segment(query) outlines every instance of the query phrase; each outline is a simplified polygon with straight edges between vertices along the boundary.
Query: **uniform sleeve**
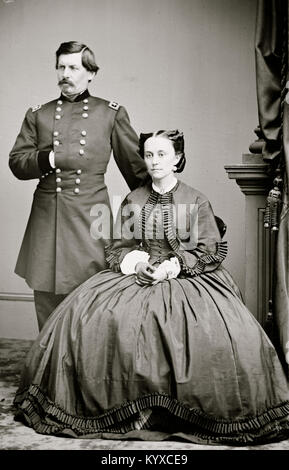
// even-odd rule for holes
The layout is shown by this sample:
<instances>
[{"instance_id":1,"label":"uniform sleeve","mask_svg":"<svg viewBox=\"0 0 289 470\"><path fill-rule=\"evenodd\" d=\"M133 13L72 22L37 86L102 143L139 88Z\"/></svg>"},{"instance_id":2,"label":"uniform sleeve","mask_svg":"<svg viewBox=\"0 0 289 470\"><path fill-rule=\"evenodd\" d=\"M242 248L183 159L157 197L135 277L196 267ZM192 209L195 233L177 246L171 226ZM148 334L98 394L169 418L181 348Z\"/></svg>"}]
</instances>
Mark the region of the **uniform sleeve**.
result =
<instances>
[{"instance_id":1,"label":"uniform sleeve","mask_svg":"<svg viewBox=\"0 0 289 470\"><path fill-rule=\"evenodd\" d=\"M118 110L115 119L115 121L112 133L112 147L115 160L130 189L132 190L136 188L145 180L147 173L145 164L138 151L139 144L138 143L138 137L131 125L128 114L125 108L121 106Z\"/></svg>"},{"instance_id":2,"label":"uniform sleeve","mask_svg":"<svg viewBox=\"0 0 289 470\"><path fill-rule=\"evenodd\" d=\"M19 134L13 147L9 155L9 166L14 175L19 179L24 180L38 178L45 172L52 170L52 168L49 162L49 154L52 149L38 151L38 143L36 121L36 113L29 109L26 114Z\"/></svg>"},{"instance_id":3,"label":"uniform sleeve","mask_svg":"<svg viewBox=\"0 0 289 470\"><path fill-rule=\"evenodd\" d=\"M181 268L181 273L187 276L196 276L203 273L212 271L218 268L227 255L227 242L221 240L221 237L211 205L209 201L205 201L200 204L198 208L196 224L197 229L193 242L189 241L182 242L177 253L173 254L178 258Z\"/></svg>"},{"instance_id":4,"label":"uniform sleeve","mask_svg":"<svg viewBox=\"0 0 289 470\"><path fill-rule=\"evenodd\" d=\"M113 242L105 247L106 260L110 268L115 271L119 271L121 270L120 266L126 255L134 250L141 251L145 251L140 240L136 235L138 232L138 218L135 216L134 207L129 200L127 196L120 207L114 227Z\"/></svg>"}]
</instances>

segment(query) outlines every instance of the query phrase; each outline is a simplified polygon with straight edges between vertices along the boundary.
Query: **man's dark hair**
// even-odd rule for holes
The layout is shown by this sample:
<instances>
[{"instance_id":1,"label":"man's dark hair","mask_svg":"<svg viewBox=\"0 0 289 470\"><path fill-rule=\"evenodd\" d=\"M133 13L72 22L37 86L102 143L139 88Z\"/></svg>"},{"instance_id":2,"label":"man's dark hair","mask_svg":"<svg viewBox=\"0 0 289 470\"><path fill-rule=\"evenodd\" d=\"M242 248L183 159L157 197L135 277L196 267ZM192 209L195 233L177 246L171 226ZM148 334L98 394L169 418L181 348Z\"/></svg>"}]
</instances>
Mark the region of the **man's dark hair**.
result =
<instances>
[{"instance_id":1,"label":"man's dark hair","mask_svg":"<svg viewBox=\"0 0 289 470\"><path fill-rule=\"evenodd\" d=\"M56 52L56 70L58 67L58 60L60 55L65 54L69 54L82 52L82 64L87 70L96 74L99 69L95 61L94 52L93 54L92 50L85 45L76 41L66 42L62 43Z\"/></svg>"}]
</instances>

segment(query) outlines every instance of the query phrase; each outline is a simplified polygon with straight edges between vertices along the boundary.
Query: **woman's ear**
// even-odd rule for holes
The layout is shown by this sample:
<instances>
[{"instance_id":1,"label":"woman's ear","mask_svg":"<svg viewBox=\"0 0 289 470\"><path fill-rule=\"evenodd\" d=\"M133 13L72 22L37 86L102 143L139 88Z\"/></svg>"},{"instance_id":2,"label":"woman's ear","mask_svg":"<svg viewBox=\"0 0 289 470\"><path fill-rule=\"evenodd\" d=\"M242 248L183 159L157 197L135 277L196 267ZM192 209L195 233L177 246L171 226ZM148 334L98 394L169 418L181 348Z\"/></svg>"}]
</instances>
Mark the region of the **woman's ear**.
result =
<instances>
[{"instance_id":1,"label":"woman's ear","mask_svg":"<svg viewBox=\"0 0 289 470\"><path fill-rule=\"evenodd\" d=\"M182 156L182 153L180 152L175 154L175 159L173 167L173 171L176 172L177 170L177 165L179 162Z\"/></svg>"},{"instance_id":2,"label":"woman's ear","mask_svg":"<svg viewBox=\"0 0 289 470\"><path fill-rule=\"evenodd\" d=\"M175 161L176 165L180 160L181 159L183 154L181 153L183 152L178 152L177 154L176 152L175 159L176 159Z\"/></svg>"}]
</instances>

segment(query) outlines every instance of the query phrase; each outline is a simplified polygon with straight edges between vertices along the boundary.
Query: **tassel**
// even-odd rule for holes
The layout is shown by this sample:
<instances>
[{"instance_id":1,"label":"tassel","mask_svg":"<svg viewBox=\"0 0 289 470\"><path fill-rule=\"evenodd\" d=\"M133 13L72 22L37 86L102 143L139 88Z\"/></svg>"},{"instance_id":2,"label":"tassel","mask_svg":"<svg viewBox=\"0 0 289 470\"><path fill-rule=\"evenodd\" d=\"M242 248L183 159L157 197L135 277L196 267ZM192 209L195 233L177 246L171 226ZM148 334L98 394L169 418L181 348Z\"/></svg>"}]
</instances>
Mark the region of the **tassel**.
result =
<instances>
[{"instance_id":1,"label":"tassel","mask_svg":"<svg viewBox=\"0 0 289 470\"><path fill-rule=\"evenodd\" d=\"M283 181L280 175L280 171L279 169L275 171L277 174L273 181L273 189L271 189L267 198L264 219L264 228L271 228L272 231L279 231L279 219L282 200L281 199L281 186Z\"/></svg>"}]
</instances>

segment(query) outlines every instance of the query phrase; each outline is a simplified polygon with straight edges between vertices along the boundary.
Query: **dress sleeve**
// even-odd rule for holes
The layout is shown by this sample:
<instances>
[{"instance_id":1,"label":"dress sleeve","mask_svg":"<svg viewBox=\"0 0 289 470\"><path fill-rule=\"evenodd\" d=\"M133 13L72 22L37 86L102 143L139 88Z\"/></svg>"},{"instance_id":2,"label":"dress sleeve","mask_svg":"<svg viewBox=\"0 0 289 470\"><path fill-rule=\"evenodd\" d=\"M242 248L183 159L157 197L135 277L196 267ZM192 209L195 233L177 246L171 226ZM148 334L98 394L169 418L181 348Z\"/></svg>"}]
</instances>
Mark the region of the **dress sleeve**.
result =
<instances>
[{"instance_id":1,"label":"dress sleeve","mask_svg":"<svg viewBox=\"0 0 289 470\"><path fill-rule=\"evenodd\" d=\"M41 151L38 150L38 142L36 122L36 113L29 109L26 114L20 131L18 135L15 143L9 155L9 166L14 175L19 179L24 180L39 178L44 173L53 170L49 162L49 154L52 149L49 149Z\"/></svg>"},{"instance_id":2,"label":"dress sleeve","mask_svg":"<svg viewBox=\"0 0 289 470\"><path fill-rule=\"evenodd\" d=\"M174 255L178 258L181 268L181 273L187 276L196 276L206 272L212 271L218 268L227 255L227 242L221 240L220 234L211 205L209 201L204 201L198 206L197 219L194 214L197 230L195 233L195 239L188 242L181 242L179 249Z\"/></svg>"},{"instance_id":3,"label":"dress sleeve","mask_svg":"<svg viewBox=\"0 0 289 470\"><path fill-rule=\"evenodd\" d=\"M142 158L140 157L138 149L139 148L138 137L131 125L127 111L122 105L117 112L111 138L112 142L113 155L118 166L130 189L132 190L136 188L144 181L147 176L146 166Z\"/></svg>"},{"instance_id":4,"label":"dress sleeve","mask_svg":"<svg viewBox=\"0 0 289 470\"><path fill-rule=\"evenodd\" d=\"M122 203L118 212L116 221L114 225L113 238L113 242L105 247L106 260L110 268L114 271L121 271L120 266L126 255L134 250L145 251L142 245L142 240L135 237L138 230L138 219L136 216L128 195Z\"/></svg>"}]
</instances>

